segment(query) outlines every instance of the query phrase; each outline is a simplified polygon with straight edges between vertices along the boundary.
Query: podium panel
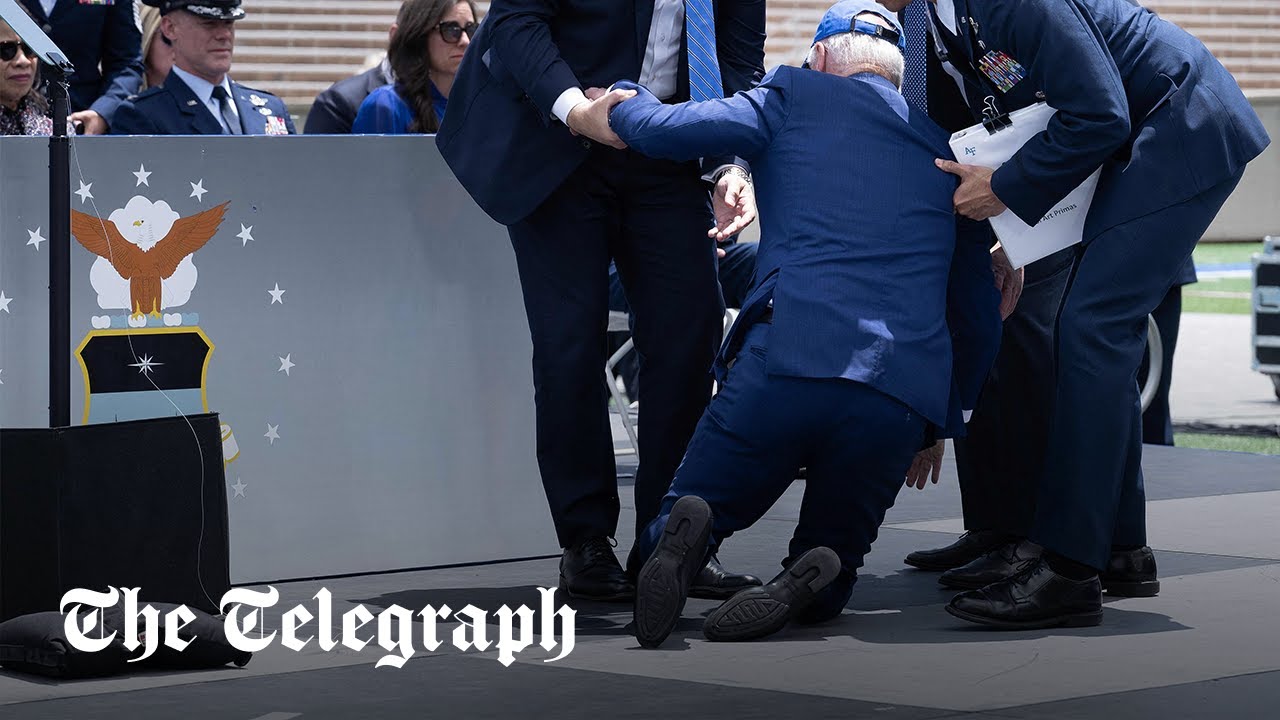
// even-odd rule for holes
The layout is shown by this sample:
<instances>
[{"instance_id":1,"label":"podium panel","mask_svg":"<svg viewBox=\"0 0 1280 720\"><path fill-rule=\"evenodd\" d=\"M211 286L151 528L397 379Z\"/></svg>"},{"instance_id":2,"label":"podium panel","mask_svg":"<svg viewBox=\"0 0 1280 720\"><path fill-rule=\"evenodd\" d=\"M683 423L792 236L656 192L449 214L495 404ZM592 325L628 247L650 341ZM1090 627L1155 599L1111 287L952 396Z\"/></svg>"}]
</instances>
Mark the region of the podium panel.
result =
<instances>
[{"instance_id":1,"label":"podium panel","mask_svg":"<svg viewBox=\"0 0 1280 720\"><path fill-rule=\"evenodd\" d=\"M209 412L220 416L229 522L231 582L240 583L520 558L558 553L536 466L530 343L515 264L505 228L486 218L457 184L429 137L81 137L73 140L72 207L90 225L110 223L130 248L79 237L72 240L72 418L81 424ZM48 271L47 143L37 138L0 139L0 428L39 428L47 423ZM130 256L154 251L186 253L176 267L125 279ZM222 216L207 237L190 229L202 218Z\"/></svg>"}]
</instances>

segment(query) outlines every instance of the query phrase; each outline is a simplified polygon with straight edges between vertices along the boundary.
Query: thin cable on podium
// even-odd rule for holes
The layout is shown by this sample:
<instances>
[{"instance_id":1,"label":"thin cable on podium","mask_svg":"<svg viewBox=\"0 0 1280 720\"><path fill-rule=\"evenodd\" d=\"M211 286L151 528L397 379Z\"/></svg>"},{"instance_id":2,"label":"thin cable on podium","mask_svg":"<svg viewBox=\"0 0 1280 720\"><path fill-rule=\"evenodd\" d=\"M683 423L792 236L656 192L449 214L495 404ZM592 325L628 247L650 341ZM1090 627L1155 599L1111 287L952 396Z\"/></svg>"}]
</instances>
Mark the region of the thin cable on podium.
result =
<instances>
[{"instance_id":1,"label":"thin cable on podium","mask_svg":"<svg viewBox=\"0 0 1280 720\"><path fill-rule=\"evenodd\" d=\"M207 482L203 449L199 440L199 436L189 418L164 390L158 386L148 373L142 373L148 382L172 405L175 411L186 423L192 435L200 460L200 527L196 551L196 571L197 581L201 590L211 607L218 608L220 604L211 597L203 582L202 563L203 542L205 533L205 487ZM114 268L114 254L111 244L110 235L106 227L108 220L104 220L96 204L96 200L90 195L88 199L92 205L93 215L100 224L107 242L109 260ZM78 142L76 133L68 132L71 153L79 180L83 184L85 179L78 154ZM132 358L137 362L141 362L133 346L131 329L126 322L125 335ZM69 104L69 85L64 82L54 84L62 89L63 93L67 94Z\"/></svg>"}]
</instances>

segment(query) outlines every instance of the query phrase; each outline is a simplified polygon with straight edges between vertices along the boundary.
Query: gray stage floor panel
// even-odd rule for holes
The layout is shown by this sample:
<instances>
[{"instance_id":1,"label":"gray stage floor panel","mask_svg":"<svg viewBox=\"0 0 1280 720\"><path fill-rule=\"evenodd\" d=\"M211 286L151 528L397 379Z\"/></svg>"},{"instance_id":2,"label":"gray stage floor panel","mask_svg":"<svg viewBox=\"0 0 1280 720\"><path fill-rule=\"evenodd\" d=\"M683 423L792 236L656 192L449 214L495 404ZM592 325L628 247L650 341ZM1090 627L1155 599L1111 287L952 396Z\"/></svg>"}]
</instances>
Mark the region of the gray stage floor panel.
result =
<instances>
[{"instance_id":1,"label":"gray stage floor panel","mask_svg":"<svg viewBox=\"0 0 1280 720\"><path fill-rule=\"evenodd\" d=\"M941 609L953 594L937 586L936 575L906 568L901 559L911 550L950 542L958 525L958 497L951 477L923 492L904 491L869 556L846 614L825 626L787 629L767 642L710 644L701 636L702 621L717 603L691 599L673 637L657 651L640 649L631 633L629 605L576 602L576 648L555 663L544 662L559 651L528 650L504 668L493 653L461 653L447 645L434 655L420 653L401 669L373 667L382 650L295 653L273 645L244 668L57 683L0 672L0 717L15 720L53 718L300 720L339 718L607 718L611 717L800 718L1274 718L1280 703L1280 491L1280 459L1159 447L1147 453L1148 509L1163 585L1159 598L1108 600L1102 627L1015 633L990 632L954 619ZM539 587L555 584L558 560L549 559L279 584L278 611L268 615L266 631L280 628L279 610L305 603L323 586L334 596L335 618L358 603L368 608L473 605L490 613L503 605L537 607ZM726 542L720 557L731 569L774 575L793 528L803 483L796 483L762 522ZM633 531L629 508L623 508L618 555L625 558Z\"/></svg>"}]
</instances>

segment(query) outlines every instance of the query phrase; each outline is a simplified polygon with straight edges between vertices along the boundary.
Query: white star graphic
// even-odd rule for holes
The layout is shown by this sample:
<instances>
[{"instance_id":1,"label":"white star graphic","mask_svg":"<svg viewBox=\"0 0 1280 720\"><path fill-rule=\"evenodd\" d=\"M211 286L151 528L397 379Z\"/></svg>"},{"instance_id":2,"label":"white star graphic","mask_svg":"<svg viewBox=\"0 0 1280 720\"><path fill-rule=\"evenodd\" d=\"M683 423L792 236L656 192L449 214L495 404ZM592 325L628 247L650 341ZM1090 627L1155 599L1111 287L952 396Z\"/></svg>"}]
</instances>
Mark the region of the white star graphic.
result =
<instances>
[{"instance_id":1,"label":"white star graphic","mask_svg":"<svg viewBox=\"0 0 1280 720\"><path fill-rule=\"evenodd\" d=\"M140 165L140 170L133 173L137 180L135 187L143 185L149 186L149 176L153 173L145 170L145 165Z\"/></svg>"},{"instance_id":2,"label":"white star graphic","mask_svg":"<svg viewBox=\"0 0 1280 720\"><path fill-rule=\"evenodd\" d=\"M269 439L271 444L273 445L275 440L280 438L278 431L278 425L272 425L268 423L268 428L267 433L263 436Z\"/></svg>"},{"instance_id":3,"label":"white star graphic","mask_svg":"<svg viewBox=\"0 0 1280 720\"><path fill-rule=\"evenodd\" d=\"M38 227L34 232L28 230L29 239L26 245L31 246L35 246L37 253L40 249L40 243L47 242L47 239L42 236L41 231L42 229Z\"/></svg>"},{"instance_id":4,"label":"white star graphic","mask_svg":"<svg viewBox=\"0 0 1280 720\"><path fill-rule=\"evenodd\" d=\"M6 297L3 291L0 291L0 311L11 314L9 307L10 302L14 299L11 297Z\"/></svg>"},{"instance_id":5,"label":"white star graphic","mask_svg":"<svg viewBox=\"0 0 1280 720\"><path fill-rule=\"evenodd\" d=\"M241 231L236 237L242 240L242 247L247 246L247 242L254 240L251 233L253 228L251 225L247 227L241 223Z\"/></svg>"},{"instance_id":6,"label":"white star graphic","mask_svg":"<svg viewBox=\"0 0 1280 720\"><path fill-rule=\"evenodd\" d=\"M202 202L203 194L207 193L207 190L203 188L203 181L202 179L195 183L191 183L192 191L189 197L194 197Z\"/></svg>"},{"instance_id":7,"label":"white star graphic","mask_svg":"<svg viewBox=\"0 0 1280 720\"><path fill-rule=\"evenodd\" d=\"M235 492L234 497L246 497L244 491L247 486L246 486L238 476L236 483L231 486Z\"/></svg>"},{"instance_id":8,"label":"white star graphic","mask_svg":"<svg viewBox=\"0 0 1280 720\"><path fill-rule=\"evenodd\" d=\"M287 354L285 357L278 357L281 364L278 372L282 371L289 375L289 370L296 365L291 360L291 354Z\"/></svg>"},{"instance_id":9,"label":"white star graphic","mask_svg":"<svg viewBox=\"0 0 1280 720\"><path fill-rule=\"evenodd\" d=\"M272 299L270 304L274 304L279 303L283 305L282 296L286 291L279 288L278 281L275 285L273 290L269 290L268 292Z\"/></svg>"},{"instance_id":10,"label":"white star graphic","mask_svg":"<svg viewBox=\"0 0 1280 720\"><path fill-rule=\"evenodd\" d=\"M127 366L139 368L139 373L142 374L153 372L155 367L163 365L165 363L155 362L150 355L144 355L138 363L130 364Z\"/></svg>"},{"instance_id":11,"label":"white star graphic","mask_svg":"<svg viewBox=\"0 0 1280 720\"><path fill-rule=\"evenodd\" d=\"M86 184L82 181L80 181L80 189L73 194L80 196L82 204L88 199L95 198L90 191L93 183Z\"/></svg>"}]
</instances>

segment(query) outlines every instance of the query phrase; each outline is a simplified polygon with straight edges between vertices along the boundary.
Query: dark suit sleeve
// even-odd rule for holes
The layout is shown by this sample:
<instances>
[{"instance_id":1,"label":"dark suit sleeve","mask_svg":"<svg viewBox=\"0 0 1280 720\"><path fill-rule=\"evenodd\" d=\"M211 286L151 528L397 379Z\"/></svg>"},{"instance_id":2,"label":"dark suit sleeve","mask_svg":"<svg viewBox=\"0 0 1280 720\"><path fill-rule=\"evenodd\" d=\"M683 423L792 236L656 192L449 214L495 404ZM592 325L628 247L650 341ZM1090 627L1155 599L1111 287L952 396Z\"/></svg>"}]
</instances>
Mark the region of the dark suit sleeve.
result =
<instances>
[{"instance_id":1,"label":"dark suit sleeve","mask_svg":"<svg viewBox=\"0 0 1280 720\"><path fill-rule=\"evenodd\" d=\"M754 88L764 76L765 6L764 0L720 0L716 7L716 31L717 53L721 70L723 90L727 96ZM742 158L730 156L715 156L702 158L702 169L705 176L724 165L734 164L749 168L749 164Z\"/></svg>"},{"instance_id":2,"label":"dark suit sleeve","mask_svg":"<svg viewBox=\"0 0 1280 720\"><path fill-rule=\"evenodd\" d=\"M1129 112L1125 89L1116 65L1098 29L1076 0L1021 0L1017 2L993 3L987 31L993 34L994 49L1004 48L1027 69L1026 81L1045 93L1047 103L1058 110L1045 131L1033 138L992 176L992 191L1023 221L1033 226L1048 210L1088 177L1127 141L1130 131Z\"/></svg>"},{"instance_id":3,"label":"dark suit sleeve","mask_svg":"<svg viewBox=\"0 0 1280 720\"><path fill-rule=\"evenodd\" d=\"M351 132L351 125L354 119L354 113L349 117L343 118L344 99L333 86L318 95L307 116L303 130L307 134L347 134Z\"/></svg>"},{"instance_id":4,"label":"dark suit sleeve","mask_svg":"<svg viewBox=\"0 0 1280 720\"><path fill-rule=\"evenodd\" d=\"M550 26L556 16L559 3L554 0L493 0L485 21L491 24L492 41L491 48L519 85L529 96L539 110L544 122L550 123L554 103L564 91L572 87L580 87L579 81L569 66L562 58L552 38Z\"/></svg>"},{"instance_id":5,"label":"dark suit sleeve","mask_svg":"<svg viewBox=\"0 0 1280 720\"><path fill-rule=\"evenodd\" d=\"M126 100L117 107L113 121L109 127L109 133L113 135L151 135L166 134L160 132L148 113L139 109L134 102Z\"/></svg>"},{"instance_id":6,"label":"dark suit sleeve","mask_svg":"<svg viewBox=\"0 0 1280 720\"><path fill-rule=\"evenodd\" d=\"M726 95L749 90L757 85L764 76L765 0L720 0L716 12L716 36L717 52L721 69L723 87Z\"/></svg>"},{"instance_id":7,"label":"dark suit sleeve","mask_svg":"<svg viewBox=\"0 0 1280 720\"><path fill-rule=\"evenodd\" d=\"M756 156L770 144L787 120L789 104L787 78L770 77L758 87L726 99L670 105L661 103L648 90L629 82L620 82L614 86L619 89L637 89L640 94L615 106L610 115L610 126L629 147L651 157L683 161L709 156L727 155L748 158Z\"/></svg>"},{"instance_id":8,"label":"dark suit sleeve","mask_svg":"<svg viewBox=\"0 0 1280 720\"><path fill-rule=\"evenodd\" d=\"M92 103L90 109L98 113L111 126L118 107L129 97L138 93L141 87L144 69L141 54L141 34L137 24L135 4L131 2L118 2L110 8L103 31L103 47L101 65L105 89L102 95Z\"/></svg>"},{"instance_id":9,"label":"dark suit sleeve","mask_svg":"<svg viewBox=\"0 0 1280 720\"><path fill-rule=\"evenodd\" d=\"M965 435L963 413L974 409L999 350L1003 325L999 313L1000 293L996 290L989 249L993 243L989 223L976 222L957 216L957 240L949 276L947 299L947 322L952 344L952 388L946 427L938 429L936 438L959 437Z\"/></svg>"}]
</instances>

